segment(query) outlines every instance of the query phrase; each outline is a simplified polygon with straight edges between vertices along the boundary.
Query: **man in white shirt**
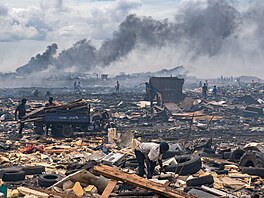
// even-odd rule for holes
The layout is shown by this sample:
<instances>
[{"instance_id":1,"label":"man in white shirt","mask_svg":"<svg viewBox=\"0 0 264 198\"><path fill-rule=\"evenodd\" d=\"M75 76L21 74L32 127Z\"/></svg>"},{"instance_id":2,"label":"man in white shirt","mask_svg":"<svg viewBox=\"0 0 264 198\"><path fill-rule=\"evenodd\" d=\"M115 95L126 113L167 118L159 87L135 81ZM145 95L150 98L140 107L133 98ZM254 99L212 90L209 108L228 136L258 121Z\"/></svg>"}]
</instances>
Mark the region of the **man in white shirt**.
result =
<instances>
[{"instance_id":1,"label":"man in white shirt","mask_svg":"<svg viewBox=\"0 0 264 198\"><path fill-rule=\"evenodd\" d=\"M169 150L169 146L168 143L164 142L159 143L161 144L153 143L145 143L137 142L137 147L136 145L135 152L136 158L138 162L139 166L138 165L139 173L138 175L142 177L144 176L145 172L144 168L145 168L144 162L146 161L147 169L147 178L152 178L156 164L157 160L159 163L160 167L160 171L163 171L162 156L165 152Z\"/></svg>"}]
</instances>

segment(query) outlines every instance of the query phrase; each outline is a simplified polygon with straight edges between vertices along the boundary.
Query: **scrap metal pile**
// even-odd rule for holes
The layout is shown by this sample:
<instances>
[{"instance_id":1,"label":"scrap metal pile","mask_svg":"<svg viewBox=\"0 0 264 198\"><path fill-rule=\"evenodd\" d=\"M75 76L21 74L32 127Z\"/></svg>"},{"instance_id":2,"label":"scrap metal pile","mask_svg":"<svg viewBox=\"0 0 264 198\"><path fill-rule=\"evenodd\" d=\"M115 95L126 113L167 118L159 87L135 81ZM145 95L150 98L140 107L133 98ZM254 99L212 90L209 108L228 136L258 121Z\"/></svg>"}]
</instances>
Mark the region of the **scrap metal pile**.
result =
<instances>
[{"instance_id":1,"label":"scrap metal pile","mask_svg":"<svg viewBox=\"0 0 264 198\"><path fill-rule=\"evenodd\" d=\"M69 93L54 92L53 96L57 104L51 107L45 107L43 98L28 98L28 112L24 120L26 126L21 139L16 136L18 125L13 116L15 108L18 103L18 97L11 98L7 97L1 99L0 148L0 175L7 188L7 197L137 197L262 197L264 193L263 183L264 173L264 119L263 112L264 104L263 99L264 85L258 84L244 87L228 86L224 87L225 95L219 95L215 98L210 96L207 100L201 99L201 89L190 89L185 92L186 98L180 103L166 103L161 106L155 105L150 108L150 102L143 101L144 93L140 92L130 92L114 94L90 94L78 96ZM70 123L73 133L68 137L56 138L52 136L61 127L50 127L49 131L53 131L46 138L46 133L36 134L35 132L39 122L45 123L46 112L57 112L62 111L78 113L80 109L85 109L85 114L90 113L94 115L106 110L110 116L109 120L116 124L97 130L89 114L89 125L81 128L80 123L76 124ZM137 171L138 164L133 151L135 138L143 142L155 142L168 141L170 148L163 156L163 162L166 172L159 174L157 165L153 179L148 179L137 176ZM83 100L74 100L82 96ZM64 128L65 122L59 124ZM99 120L103 117L100 113Z\"/></svg>"}]
</instances>

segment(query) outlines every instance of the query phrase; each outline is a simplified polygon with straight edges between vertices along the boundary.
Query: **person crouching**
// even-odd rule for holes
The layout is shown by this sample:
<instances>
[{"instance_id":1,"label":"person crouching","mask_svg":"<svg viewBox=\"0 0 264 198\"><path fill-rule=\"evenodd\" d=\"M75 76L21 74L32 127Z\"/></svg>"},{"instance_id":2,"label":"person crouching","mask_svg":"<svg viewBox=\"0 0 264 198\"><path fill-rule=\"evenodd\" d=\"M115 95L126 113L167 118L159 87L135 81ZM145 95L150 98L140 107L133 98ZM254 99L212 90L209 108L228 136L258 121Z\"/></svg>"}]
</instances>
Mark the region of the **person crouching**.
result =
<instances>
[{"instance_id":1,"label":"person crouching","mask_svg":"<svg viewBox=\"0 0 264 198\"><path fill-rule=\"evenodd\" d=\"M162 156L165 152L169 150L169 146L167 142L161 142L160 144L154 143L145 143L137 142L137 147L136 145L135 152L136 158L138 162L138 167L139 171L138 175L142 177L144 176L145 172L145 167L144 163L146 162L147 170L147 175L146 175L148 179L152 178L155 168L157 160L160 166L160 172L162 172L163 171Z\"/></svg>"}]
</instances>

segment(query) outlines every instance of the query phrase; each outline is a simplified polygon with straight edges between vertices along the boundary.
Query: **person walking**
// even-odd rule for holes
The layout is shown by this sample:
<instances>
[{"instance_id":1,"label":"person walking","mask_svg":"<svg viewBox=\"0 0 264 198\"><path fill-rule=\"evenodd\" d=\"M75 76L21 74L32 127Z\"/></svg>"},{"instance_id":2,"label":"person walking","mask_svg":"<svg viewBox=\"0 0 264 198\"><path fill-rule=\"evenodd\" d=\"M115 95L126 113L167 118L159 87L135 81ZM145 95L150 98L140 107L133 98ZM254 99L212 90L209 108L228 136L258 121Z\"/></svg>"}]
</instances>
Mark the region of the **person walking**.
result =
<instances>
[{"instance_id":1,"label":"person walking","mask_svg":"<svg viewBox=\"0 0 264 198\"><path fill-rule=\"evenodd\" d=\"M24 126L24 122L22 122L23 117L26 115L26 106L27 98L26 100L25 98L21 100L21 104L17 106L16 110L15 111L15 120L19 120L20 121L19 132L20 137L22 137L22 133Z\"/></svg>"}]
</instances>

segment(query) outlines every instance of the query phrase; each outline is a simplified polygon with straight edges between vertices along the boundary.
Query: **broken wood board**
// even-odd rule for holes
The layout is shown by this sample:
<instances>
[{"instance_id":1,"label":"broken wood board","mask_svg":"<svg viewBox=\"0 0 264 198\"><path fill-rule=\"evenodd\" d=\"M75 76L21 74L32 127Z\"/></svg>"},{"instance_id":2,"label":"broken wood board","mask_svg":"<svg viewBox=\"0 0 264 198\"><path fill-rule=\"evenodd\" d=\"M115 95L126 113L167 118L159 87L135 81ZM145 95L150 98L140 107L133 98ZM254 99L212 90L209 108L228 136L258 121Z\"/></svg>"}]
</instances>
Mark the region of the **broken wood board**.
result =
<instances>
[{"instance_id":1,"label":"broken wood board","mask_svg":"<svg viewBox=\"0 0 264 198\"><path fill-rule=\"evenodd\" d=\"M223 197L234 198L239 198L235 196L227 193L223 191L212 188L202 185L201 188L206 191L219 196Z\"/></svg>"},{"instance_id":2,"label":"broken wood board","mask_svg":"<svg viewBox=\"0 0 264 198\"><path fill-rule=\"evenodd\" d=\"M152 191L157 194L173 198L182 198L187 197L192 198L195 197L191 195L187 195L187 194L183 192L164 185L156 183L147 179L134 174L129 174L115 168L104 165L94 166L94 171L104 176L114 180L119 180L127 183L133 185Z\"/></svg>"},{"instance_id":3,"label":"broken wood board","mask_svg":"<svg viewBox=\"0 0 264 198\"><path fill-rule=\"evenodd\" d=\"M85 192L82 187L80 183L81 182L76 182L72 188L72 189L74 193L77 197L82 197L83 196Z\"/></svg>"},{"instance_id":4,"label":"broken wood board","mask_svg":"<svg viewBox=\"0 0 264 198\"><path fill-rule=\"evenodd\" d=\"M23 187L19 187L17 188L20 193L24 195L30 195L41 198L48 198L49 196L49 194L41 192L37 190L30 189L30 188Z\"/></svg>"},{"instance_id":5,"label":"broken wood board","mask_svg":"<svg viewBox=\"0 0 264 198\"><path fill-rule=\"evenodd\" d=\"M169 112L172 116L173 115L178 113L182 111L177 104L173 103L165 103L164 106Z\"/></svg>"},{"instance_id":6,"label":"broken wood board","mask_svg":"<svg viewBox=\"0 0 264 198\"><path fill-rule=\"evenodd\" d=\"M110 180L103 177L98 177L94 175L88 171L84 169L83 169L67 176L53 185L47 189L53 189L54 187L58 187L62 188L63 187L63 183L69 180L70 180L73 182L80 182L89 185L94 185L98 188L98 192L101 193L103 192L107 185L109 181Z\"/></svg>"},{"instance_id":7,"label":"broken wood board","mask_svg":"<svg viewBox=\"0 0 264 198\"><path fill-rule=\"evenodd\" d=\"M233 179L228 177L224 177L219 179L224 183L222 184L226 187L227 187L237 190L246 185L246 183L241 181L237 179Z\"/></svg>"},{"instance_id":8,"label":"broken wood board","mask_svg":"<svg viewBox=\"0 0 264 198\"><path fill-rule=\"evenodd\" d=\"M194 117L194 120L217 120L223 119L223 116L214 116L213 119L212 119L212 115L208 115L201 113L203 112L198 111L197 112L183 113L178 113L172 114L172 117L179 119L183 118L187 118L192 119L190 118Z\"/></svg>"},{"instance_id":9,"label":"broken wood board","mask_svg":"<svg viewBox=\"0 0 264 198\"><path fill-rule=\"evenodd\" d=\"M218 164L225 164L223 165L227 164L234 165L238 165L236 163L232 162L222 159L209 157L202 157L202 161L207 162L212 162Z\"/></svg>"},{"instance_id":10,"label":"broken wood board","mask_svg":"<svg viewBox=\"0 0 264 198\"><path fill-rule=\"evenodd\" d=\"M115 180L110 180L110 181L103 192L100 198L108 198L115 187L117 183L117 181Z\"/></svg>"},{"instance_id":11,"label":"broken wood board","mask_svg":"<svg viewBox=\"0 0 264 198\"><path fill-rule=\"evenodd\" d=\"M30 188L33 190L34 190L44 193L58 197L67 198L77 198L77 196L68 194L64 194L61 192L56 192L46 189Z\"/></svg>"},{"instance_id":12,"label":"broken wood board","mask_svg":"<svg viewBox=\"0 0 264 198\"><path fill-rule=\"evenodd\" d=\"M41 107L34 110L28 113L24 116L22 120L25 120L26 122L26 119L31 118L35 118L41 115L44 116L46 110L65 109L71 109L76 108L87 107L87 106L83 100L81 99L76 101L75 101L64 104L54 106L46 107Z\"/></svg>"},{"instance_id":13,"label":"broken wood board","mask_svg":"<svg viewBox=\"0 0 264 198\"><path fill-rule=\"evenodd\" d=\"M183 109L185 111L190 111L194 103L194 99L190 97L185 97L183 101L179 103L181 104L177 105L179 106L179 108Z\"/></svg>"},{"instance_id":14,"label":"broken wood board","mask_svg":"<svg viewBox=\"0 0 264 198\"><path fill-rule=\"evenodd\" d=\"M70 146L50 146L45 148L45 152L46 152L50 154L55 154L53 153L57 154L64 153L69 153L77 149Z\"/></svg>"},{"instance_id":15,"label":"broken wood board","mask_svg":"<svg viewBox=\"0 0 264 198\"><path fill-rule=\"evenodd\" d=\"M45 153L46 152L50 154L54 154L69 153L71 152L75 149L45 149Z\"/></svg>"},{"instance_id":16,"label":"broken wood board","mask_svg":"<svg viewBox=\"0 0 264 198\"><path fill-rule=\"evenodd\" d=\"M243 178L241 179L246 178L251 178L251 176L247 174L237 173L230 173L227 175L231 178Z\"/></svg>"},{"instance_id":17,"label":"broken wood board","mask_svg":"<svg viewBox=\"0 0 264 198\"><path fill-rule=\"evenodd\" d=\"M44 117L38 117L36 118L30 118L32 119L28 118L29 119L19 121L20 123L31 122L40 121L44 121Z\"/></svg>"}]
</instances>

